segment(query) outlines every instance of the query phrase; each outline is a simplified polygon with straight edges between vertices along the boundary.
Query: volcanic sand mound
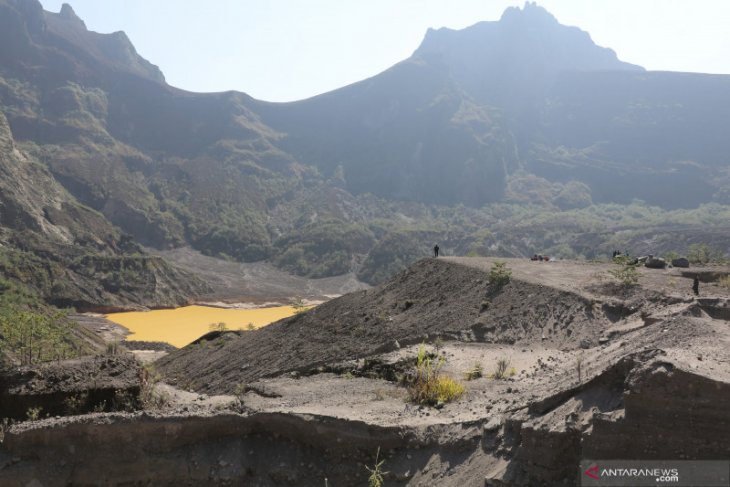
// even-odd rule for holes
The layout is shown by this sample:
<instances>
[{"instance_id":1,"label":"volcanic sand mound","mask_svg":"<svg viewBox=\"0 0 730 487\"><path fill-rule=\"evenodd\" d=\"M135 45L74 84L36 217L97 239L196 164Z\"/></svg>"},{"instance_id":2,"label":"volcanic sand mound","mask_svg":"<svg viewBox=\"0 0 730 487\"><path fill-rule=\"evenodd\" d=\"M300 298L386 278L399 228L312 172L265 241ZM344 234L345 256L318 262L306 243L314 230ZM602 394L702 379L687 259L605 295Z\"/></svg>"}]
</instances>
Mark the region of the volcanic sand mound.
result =
<instances>
[{"instance_id":1,"label":"volcanic sand mound","mask_svg":"<svg viewBox=\"0 0 730 487\"><path fill-rule=\"evenodd\" d=\"M439 259L427 259L419 262L379 287L346 295L323 304L307 312L254 331L211 334L159 361L159 369L167 378L186 388L208 393L232 392L237 384L294 371L303 372L337 361L364 357L393 350L401 346L432 341L437 338L498 343L539 343L557 348L575 348L597 343L603 329L610 323L609 318L593 299L570 291L514 278L511 284L500 289L491 283L485 270Z\"/></svg>"},{"instance_id":2,"label":"volcanic sand mound","mask_svg":"<svg viewBox=\"0 0 730 487\"><path fill-rule=\"evenodd\" d=\"M32 477L50 485L96 481L133 483L221 485L306 486L366 484L366 465L373 465L378 449L385 464L387 486L546 486L579 484L578 465L581 459L726 459L730 446L730 297L727 288L704 282L699 299L691 293L691 279L675 269L639 269L639 286L620 286L608 273L614 264L507 260L513 278L502 288L488 282L493 259L451 258L422 260L380 287L340 297L309 311L253 332L214 332L156 362L173 397L173 409L153 414L85 416L26 423L10 428L0 449L0 472L12 483L27 483ZM467 381L463 398L434 408L411 404L398 381L424 341L428 350L443 357L443 373L460 380L476 363L484 366L484 376ZM489 377L503 358L514 368L504 380ZM200 392L235 392L235 396L215 396L179 391L168 384Z\"/></svg>"}]
</instances>

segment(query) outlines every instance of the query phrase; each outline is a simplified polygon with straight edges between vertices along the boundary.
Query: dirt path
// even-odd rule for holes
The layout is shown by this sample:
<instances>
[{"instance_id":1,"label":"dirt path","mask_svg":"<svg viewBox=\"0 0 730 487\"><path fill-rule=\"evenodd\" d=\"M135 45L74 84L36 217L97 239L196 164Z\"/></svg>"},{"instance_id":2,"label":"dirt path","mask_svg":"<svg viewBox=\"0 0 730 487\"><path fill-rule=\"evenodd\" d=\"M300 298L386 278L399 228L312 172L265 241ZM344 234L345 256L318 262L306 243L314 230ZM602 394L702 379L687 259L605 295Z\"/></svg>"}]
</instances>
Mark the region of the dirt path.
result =
<instances>
[{"instance_id":1,"label":"dirt path","mask_svg":"<svg viewBox=\"0 0 730 487\"><path fill-rule=\"evenodd\" d=\"M591 290L599 285L615 281L607 272L620 267L615 264L583 261L563 261L537 262L526 259L463 257L444 257L444 261L456 263L489 272L495 261L506 262L515 278L536 284L550 287L589 297L595 297L601 294ZM694 297L692 290L692 277L683 277L683 273L714 271L720 273L729 273L729 266L702 266L688 269L671 268L663 269L651 269L643 267L636 267L640 276L639 283L642 288L685 299ZM721 287L714 283L702 283L701 288L701 297L730 297L730 289Z\"/></svg>"}]
</instances>

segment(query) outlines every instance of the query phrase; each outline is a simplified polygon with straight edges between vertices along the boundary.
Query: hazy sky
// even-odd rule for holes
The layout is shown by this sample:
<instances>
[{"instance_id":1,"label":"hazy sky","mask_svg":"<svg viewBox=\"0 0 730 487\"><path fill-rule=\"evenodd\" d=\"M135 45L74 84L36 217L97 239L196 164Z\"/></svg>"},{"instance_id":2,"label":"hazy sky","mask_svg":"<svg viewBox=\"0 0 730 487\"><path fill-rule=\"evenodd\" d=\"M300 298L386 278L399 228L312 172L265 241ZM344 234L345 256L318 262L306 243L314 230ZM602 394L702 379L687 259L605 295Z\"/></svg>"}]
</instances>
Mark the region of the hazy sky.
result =
<instances>
[{"instance_id":1,"label":"hazy sky","mask_svg":"<svg viewBox=\"0 0 730 487\"><path fill-rule=\"evenodd\" d=\"M463 28L482 20L498 20L506 7L525 3L510 0L118 0L67 0L90 29L105 33L122 30L127 33L141 55L160 67L171 85L194 91L240 90L265 101L287 101L309 97L374 75L413 54L429 27ZM621 60L641 65L648 69L718 73L730 73L730 0L538 0L563 24L577 26L589 32L597 44L614 49ZM56 12L61 9L62 0L40 0L46 9Z\"/></svg>"}]
</instances>

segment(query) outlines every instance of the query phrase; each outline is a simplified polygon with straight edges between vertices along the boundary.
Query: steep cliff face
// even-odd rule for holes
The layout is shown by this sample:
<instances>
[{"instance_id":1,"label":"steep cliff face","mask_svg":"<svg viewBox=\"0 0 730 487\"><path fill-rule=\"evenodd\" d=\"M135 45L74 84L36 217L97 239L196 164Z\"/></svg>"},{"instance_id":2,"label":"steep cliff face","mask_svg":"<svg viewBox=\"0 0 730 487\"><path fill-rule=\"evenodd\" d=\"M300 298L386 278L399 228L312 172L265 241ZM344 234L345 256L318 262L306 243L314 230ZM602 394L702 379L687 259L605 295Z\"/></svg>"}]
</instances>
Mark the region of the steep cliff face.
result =
<instances>
[{"instance_id":1,"label":"steep cliff face","mask_svg":"<svg viewBox=\"0 0 730 487\"><path fill-rule=\"evenodd\" d=\"M446 71L468 93L477 100L513 111L520 108L527 108L545 93L545 89L553 84L559 74L567 72L606 72L625 71L644 72L643 68L620 61L613 50L595 45L588 33L577 28L561 25L554 16L540 6L527 2L523 8L511 7L506 10L499 21L481 22L461 30L443 28L436 30L430 29L413 56Z\"/></svg>"},{"instance_id":2,"label":"steep cliff face","mask_svg":"<svg viewBox=\"0 0 730 487\"><path fill-rule=\"evenodd\" d=\"M0 112L0 269L4 277L19 281L35 290L49 302L62 306L75 306L86 309L99 307L122 308L133 306L172 306L186 303L191 297L206 291L207 287L202 282L164 262L161 258L142 255L140 248L115 228L99 213L81 204L56 181L46 167L30 154L17 147L4 114Z\"/></svg>"},{"instance_id":3,"label":"steep cliff face","mask_svg":"<svg viewBox=\"0 0 730 487\"><path fill-rule=\"evenodd\" d=\"M569 393L563 392L530 407L531 416L517 417L510 422L514 444L511 449L514 458L506 472L492 479L492 485L508 486L551 485L566 481L580 483L576 476L576 466L585 459L626 459L649 460L684 459L723 460L730 445L727 437L730 426L723 412L730 404L730 383L688 370L686 366L664 358L662 352L652 351L627 358L583 386Z\"/></svg>"},{"instance_id":4,"label":"steep cliff face","mask_svg":"<svg viewBox=\"0 0 730 487\"><path fill-rule=\"evenodd\" d=\"M73 244L76 239L101 247L110 245L115 238L119 238L118 232L102 217L89 209L74 203L73 199L53 178L47 169L35 159L19 149L16 145L4 114L0 112L0 197L2 204L0 211L0 221L5 230L28 230L45 235L61 244Z\"/></svg>"},{"instance_id":5,"label":"steep cliff face","mask_svg":"<svg viewBox=\"0 0 730 487\"><path fill-rule=\"evenodd\" d=\"M725 419L730 393L729 384L684 370L667 361L638 356L604 372L584 386L547 399L527 415L516 412L501 418L489 417L461 423L426 426L383 426L319 415L263 412L247 415L227 413L210 416L95 415L16 426L7 432L0 448L1 477L13 485L34 480L48 487L76 484L234 485L241 482L264 486L321 486L326 478L331 485L364 485L376 451L385 462L386 480L390 485L491 486L510 487L580 485L578 465L582 459L656 459L681 458L723 459L730 446L730 427Z\"/></svg>"},{"instance_id":6,"label":"steep cliff face","mask_svg":"<svg viewBox=\"0 0 730 487\"><path fill-rule=\"evenodd\" d=\"M39 83L49 86L63 79L74 79L83 84L97 84L103 80L123 74L131 75L164 84L164 77L158 68L139 56L124 32L104 35L88 31L84 23L75 13L70 5L65 4L59 13L45 12L39 0L4 0L0 5L0 15L4 27L0 32L1 41L0 58L3 69L17 73L35 71Z\"/></svg>"}]
</instances>

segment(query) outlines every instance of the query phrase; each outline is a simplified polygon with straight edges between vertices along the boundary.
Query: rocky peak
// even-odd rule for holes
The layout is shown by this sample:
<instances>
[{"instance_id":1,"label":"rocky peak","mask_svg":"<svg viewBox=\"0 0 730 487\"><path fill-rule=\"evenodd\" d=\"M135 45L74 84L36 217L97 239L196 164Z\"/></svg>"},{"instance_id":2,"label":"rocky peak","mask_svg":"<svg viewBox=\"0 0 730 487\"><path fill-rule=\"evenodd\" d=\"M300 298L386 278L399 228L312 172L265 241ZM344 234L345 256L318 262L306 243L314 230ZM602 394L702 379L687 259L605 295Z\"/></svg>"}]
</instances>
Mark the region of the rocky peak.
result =
<instances>
[{"instance_id":1,"label":"rocky peak","mask_svg":"<svg viewBox=\"0 0 730 487\"><path fill-rule=\"evenodd\" d=\"M45 12L45 19L49 36L44 37L40 43L52 45L52 49L72 50L72 58L86 61L93 60L85 71L98 74L108 70L119 72L129 72L141 77L164 83L164 76L158 68L139 55L130 40L124 32L120 31L109 34L102 34L88 30L83 20L79 18L73 9L69 4L64 3L59 13ZM64 39L61 47L55 40L59 38ZM83 52L83 56L78 55Z\"/></svg>"},{"instance_id":2,"label":"rocky peak","mask_svg":"<svg viewBox=\"0 0 730 487\"><path fill-rule=\"evenodd\" d=\"M501 17L500 22L505 23L523 23L535 25L559 25L557 19L549 12L545 8L538 6L536 2L531 2L527 1L522 9L518 7L511 7L507 8Z\"/></svg>"},{"instance_id":3,"label":"rocky peak","mask_svg":"<svg viewBox=\"0 0 730 487\"><path fill-rule=\"evenodd\" d=\"M68 3L64 3L59 13L60 18L77 24L85 30L86 30L86 25L80 17L79 18L73 9Z\"/></svg>"},{"instance_id":4,"label":"rocky peak","mask_svg":"<svg viewBox=\"0 0 730 487\"><path fill-rule=\"evenodd\" d=\"M601 71L642 70L643 68L620 61L614 51L596 45L588 33L576 27L562 25L552 14L535 3L527 2L523 8L511 7L506 10L499 21L483 21L461 30L444 28L429 31L414 56L449 74L459 85L478 100L499 105L508 97L520 100L528 93L537 92L550 85L560 73L568 71Z\"/></svg>"}]
</instances>

